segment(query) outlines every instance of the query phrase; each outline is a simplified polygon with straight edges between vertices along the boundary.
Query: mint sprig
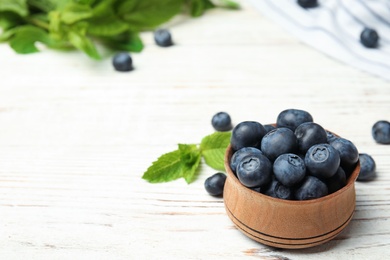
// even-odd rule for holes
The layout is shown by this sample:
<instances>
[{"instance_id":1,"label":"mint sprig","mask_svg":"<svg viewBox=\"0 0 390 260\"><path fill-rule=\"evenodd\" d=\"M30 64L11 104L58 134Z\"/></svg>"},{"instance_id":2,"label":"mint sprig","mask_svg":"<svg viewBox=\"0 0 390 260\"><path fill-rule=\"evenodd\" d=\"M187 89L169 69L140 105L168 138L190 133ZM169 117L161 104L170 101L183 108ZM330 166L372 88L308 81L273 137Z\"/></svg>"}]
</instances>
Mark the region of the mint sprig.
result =
<instances>
[{"instance_id":1,"label":"mint sprig","mask_svg":"<svg viewBox=\"0 0 390 260\"><path fill-rule=\"evenodd\" d=\"M224 156L227 148L230 142L231 132L216 132L207 136L202 139L200 145L194 144L178 144L178 149L161 155L146 171L143 175L142 178L152 183L157 183L173 181L179 178L184 178L187 183L193 182L196 178L202 158L203 158L206 164L216 170L224 170Z\"/></svg>"},{"instance_id":2,"label":"mint sprig","mask_svg":"<svg viewBox=\"0 0 390 260\"><path fill-rule=\"evenodd\" d=\"M218 7L234 9L238 9L238 5L230 0L0 0L0 42L8 42L15 52L25 54L39 51L35 45L37 41L51 48L65 50L75 48L81 50L93 59L102 59L96 47L97 42L115 51L122 51L141 52L144 46L139 36L140 32L152 30L167 22L175 16L183 13L193 17L201 16L207 9Z\"/></svg>"}]
</instances>

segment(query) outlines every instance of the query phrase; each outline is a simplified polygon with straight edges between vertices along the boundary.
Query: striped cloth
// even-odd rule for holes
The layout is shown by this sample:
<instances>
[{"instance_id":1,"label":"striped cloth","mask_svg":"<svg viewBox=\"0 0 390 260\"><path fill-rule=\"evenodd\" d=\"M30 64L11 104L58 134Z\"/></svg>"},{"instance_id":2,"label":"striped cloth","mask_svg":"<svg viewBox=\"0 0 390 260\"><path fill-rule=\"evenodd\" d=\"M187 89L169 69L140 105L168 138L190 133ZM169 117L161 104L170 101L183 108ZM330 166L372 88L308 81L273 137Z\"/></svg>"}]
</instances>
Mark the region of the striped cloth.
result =
<instances>
[{"instance_id":1,"label":"striped cloth","mask_svg":"<svg viewBox=\"0 0 390 260\"><path fill-rule=\"evenodd\" d=\"M250 0L253 4L262 14L278 23L294 35L303 42L330 56L354 67L390 81L390 0L318 0L318 7L304 9L298 5L296 0ZM380 38L379 43L377 48L366 48L360 42L360 35L365 26L374 29L378 32Z\"/></svg>"}]
</instances>

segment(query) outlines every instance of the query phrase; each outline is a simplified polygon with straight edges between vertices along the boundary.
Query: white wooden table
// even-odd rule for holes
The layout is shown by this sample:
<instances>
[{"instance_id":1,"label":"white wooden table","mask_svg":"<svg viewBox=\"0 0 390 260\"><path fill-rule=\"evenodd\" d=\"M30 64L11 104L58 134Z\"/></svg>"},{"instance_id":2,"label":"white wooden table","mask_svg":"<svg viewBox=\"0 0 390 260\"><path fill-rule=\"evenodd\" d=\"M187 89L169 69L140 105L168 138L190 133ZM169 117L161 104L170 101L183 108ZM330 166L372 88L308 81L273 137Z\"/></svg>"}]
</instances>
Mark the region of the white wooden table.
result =
<instances>
[{"instance_id":1,"label":"white wooden table","mask_svg":"<svg viewBox=\"0 0 390 260\"><path fill-rule=\"evenodd\" d=\"M135 70L129 73L114 72L109 57L100 62L92 61L79 52L62 53L48 50L32 55L17 55L4 43L0 47L0 259L231 259L247 256L270 259L381 259L390 254L390 146L376 144L371 137L371 127L378 119L390 120L390 83L335 61L304 45L261 15L247 1L241 0L242 11L213 10L200 18L176 23L170 28L177 45L165 49L154 46L151 32L142 35L147 45L142 53L133 55ZM353 141L360 151L371 154L376 161L378 178L373 182L356 184L357 198L356 212L349 226L335 239L321 246L303 250L276 250L254 242L239 232L226 215L222 199L209 196L203 188L204 179L216 172L203 163L199 178L189 186L182 180L161 184L150 184L140 178L147 167L163 153L176 149L177 143L199 143L202 137L213 132L210 120L216 112L227 111L235 123L246 120L256 120L263 123L275 122L277 114L285 108L301 108L310 112L316 122Z\"/></svg>"}]
</instances>

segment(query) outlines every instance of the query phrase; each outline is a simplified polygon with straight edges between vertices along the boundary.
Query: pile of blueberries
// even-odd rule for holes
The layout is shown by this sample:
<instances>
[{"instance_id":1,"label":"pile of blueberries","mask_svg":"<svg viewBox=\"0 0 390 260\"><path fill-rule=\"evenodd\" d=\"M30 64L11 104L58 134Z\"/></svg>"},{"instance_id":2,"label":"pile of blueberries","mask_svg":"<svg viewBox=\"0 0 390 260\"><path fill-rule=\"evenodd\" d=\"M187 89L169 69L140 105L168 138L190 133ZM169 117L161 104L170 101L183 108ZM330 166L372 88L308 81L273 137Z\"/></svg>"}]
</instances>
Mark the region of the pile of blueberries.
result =
<instances>
[{"instance_id":1,"label":"pile of blueberries","mask_svg":"<svg viewBox=\"0 0 390 260\"><path fill-rule=\"evenodd\" d=\"M350 140L337 136L313 121L313 117L306 111L297 109L286 109L279 114L275 125L264 125L255 121L245 121L240 123L233 128L231 122L230 116L224 112L217 113L212 120L212 124L217 131L228 131L232 129L231 146L233 153L230 163L230 168L243 185L258 192L280 199L297 200L305 200L319 198L335 192L345 186L349 177L355 168L358 161L360 160L361 169L357 181L369 181L375 177L375 162L369 154L359 153L357 148ZM224 184L226 180L226 175L222 173L217 173L206 179L205 184L206 191L213 196L222 196ZM379 143L390 143L390 123L386 121L380 121L373 126L372 136Z\"/></svg>"}]
</instances>

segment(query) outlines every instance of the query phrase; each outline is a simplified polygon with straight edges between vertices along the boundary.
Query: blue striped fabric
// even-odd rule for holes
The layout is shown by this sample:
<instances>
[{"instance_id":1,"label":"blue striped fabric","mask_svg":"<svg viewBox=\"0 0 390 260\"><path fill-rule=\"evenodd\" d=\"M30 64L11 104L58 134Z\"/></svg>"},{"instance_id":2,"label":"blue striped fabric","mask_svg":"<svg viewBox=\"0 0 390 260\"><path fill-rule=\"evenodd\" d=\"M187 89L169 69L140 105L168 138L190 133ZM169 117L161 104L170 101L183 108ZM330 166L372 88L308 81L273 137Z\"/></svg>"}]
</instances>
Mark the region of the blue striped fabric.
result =
<instances>
[{"instance_id":1,"label":"blue striped fabric","mask_svg":"<svg viewBox=\"0 0 390 260\"><path fill-rule=\"evenodd\" d=\"M253 4L263 15L272 19L305 43L330 56L354 67L390 81L390 0L318 0L318 7L310 8L303 8L298 5L296 0L250 0ZM380 38L377 48L368 48L363 46L360 41L360 35L365 27L375 29L378 33Z\"/></svg>"}]
</instances>

